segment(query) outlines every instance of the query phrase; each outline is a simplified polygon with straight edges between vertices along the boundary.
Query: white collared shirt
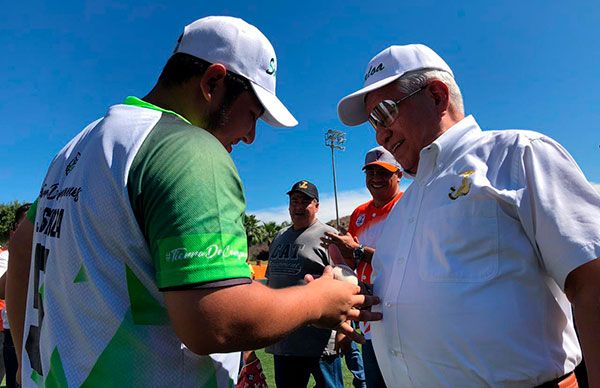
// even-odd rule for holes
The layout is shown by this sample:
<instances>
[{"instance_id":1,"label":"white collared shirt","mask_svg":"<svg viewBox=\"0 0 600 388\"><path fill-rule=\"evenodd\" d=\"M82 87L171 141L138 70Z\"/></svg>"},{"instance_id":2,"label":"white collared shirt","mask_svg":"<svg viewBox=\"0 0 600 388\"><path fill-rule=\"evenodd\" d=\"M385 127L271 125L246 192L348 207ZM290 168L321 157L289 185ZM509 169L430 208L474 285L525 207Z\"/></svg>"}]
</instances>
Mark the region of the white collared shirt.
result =
<instances>
[{"instance_id":1,"label":"white collared shirt","mask_svg":"<svg viewBox=\"0 0 600 388\"><path fill-rule=\"evenodd\" d=\"M575 268L600 256L600 198L566 150L553 140L536 132L516 130L482 132L472 116L468 116L447 131L433 143L421 151L417 176L388 217L373 260L375 293L383 302L373 310L383 311L383 321L372 323L372 338L380 368L389 387L472 386L534 386L571 372L581 360L581 353L573 326L570 304L562 291L566 277Z\"/></svg>"}]
</instances>

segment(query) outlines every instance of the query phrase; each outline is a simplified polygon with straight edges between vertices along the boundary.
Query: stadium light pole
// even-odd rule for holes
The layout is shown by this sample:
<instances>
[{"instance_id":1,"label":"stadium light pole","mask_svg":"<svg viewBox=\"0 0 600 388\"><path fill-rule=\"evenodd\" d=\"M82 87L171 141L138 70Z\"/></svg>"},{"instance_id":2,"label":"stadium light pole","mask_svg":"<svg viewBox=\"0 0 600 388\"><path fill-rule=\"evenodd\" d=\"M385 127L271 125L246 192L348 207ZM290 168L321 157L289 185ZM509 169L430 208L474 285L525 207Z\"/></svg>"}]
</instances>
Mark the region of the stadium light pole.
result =
<instances>
[{"instance_id":1,"label":"stadium light pole","mask_svg":"<svg viewBox=\"0 0 600 388\"><path fill-rule=\"evenodd\" d=\"M333 177L334 193L336 213L336 226L339 231L339 214L337 193L336 176L334 153L335 148L342 151L346 148L342 145L346 142L345 132L330 129L326 132L325 137L325 145L331 148L331 154Z\"/></svg>"}]
</instances>

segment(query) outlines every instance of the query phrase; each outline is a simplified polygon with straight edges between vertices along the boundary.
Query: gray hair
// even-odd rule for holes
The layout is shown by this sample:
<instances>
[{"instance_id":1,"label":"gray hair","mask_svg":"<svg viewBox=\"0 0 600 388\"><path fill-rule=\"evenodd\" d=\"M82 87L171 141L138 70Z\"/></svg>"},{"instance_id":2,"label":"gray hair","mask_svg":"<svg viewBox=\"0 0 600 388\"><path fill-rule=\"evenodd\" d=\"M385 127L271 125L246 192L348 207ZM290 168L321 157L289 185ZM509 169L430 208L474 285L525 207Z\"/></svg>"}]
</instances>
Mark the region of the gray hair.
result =
<instances>
[{"instance_id":1,"label":"gray hair","mask_svg":"<svg viewBox=\"0 0 600 388\"><path fill-rule=\"evenodd\" d=\"M453 76L448 72L439 70L423 69L407 73L396 81L397 84L400 91L407 94L412 92L427 84L430 80L438 80L444 83L448 87L450 96L450 105L457 111L464 115L464 106L461 92Z\"/></svg>"}]
</instances>

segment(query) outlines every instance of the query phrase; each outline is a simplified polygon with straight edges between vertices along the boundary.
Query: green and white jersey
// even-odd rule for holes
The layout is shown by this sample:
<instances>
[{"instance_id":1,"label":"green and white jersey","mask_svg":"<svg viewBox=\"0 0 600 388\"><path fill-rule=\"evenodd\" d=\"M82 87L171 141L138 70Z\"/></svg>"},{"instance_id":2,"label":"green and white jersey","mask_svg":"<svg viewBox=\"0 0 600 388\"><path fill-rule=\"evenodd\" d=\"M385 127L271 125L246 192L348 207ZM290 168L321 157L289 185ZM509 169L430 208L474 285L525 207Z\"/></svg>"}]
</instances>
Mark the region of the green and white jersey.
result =
<instances>
[{"instance_id":1,"label":"green and white jersey","mask_svg":"<svg viewBox=\"0 0 600 388\"><path fill-rule=\"evenodd\" d=\"M168 318L161 291L207 285L249 283L246 237L242 221L245 204L242 184L232 160L222 145L208 132L192 125L175 113L163 110L129 96L124 103L111 107L105 117L92 123L67 144L52 161L38 197L24 337L22 376L23 386L99 386L230 387L237 380L239 353L198 356L186 349L175 334Z\"/></svg>"}]
</instances>

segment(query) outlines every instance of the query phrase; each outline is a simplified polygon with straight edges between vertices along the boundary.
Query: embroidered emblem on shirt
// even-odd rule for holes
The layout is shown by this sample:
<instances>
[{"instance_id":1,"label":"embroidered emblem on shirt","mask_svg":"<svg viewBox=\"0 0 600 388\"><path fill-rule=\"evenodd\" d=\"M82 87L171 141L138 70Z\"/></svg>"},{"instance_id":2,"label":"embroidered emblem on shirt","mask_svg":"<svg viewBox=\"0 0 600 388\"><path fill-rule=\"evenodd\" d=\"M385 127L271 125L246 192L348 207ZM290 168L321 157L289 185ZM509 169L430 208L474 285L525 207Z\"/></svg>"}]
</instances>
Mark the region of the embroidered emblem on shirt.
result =
<instances>
[{"instance_id":1,"label":"embroidered emblem on shirt","mask_svg":"<svg viewBox=\"0 0 600 388\"><path fill-rule=\"evenodd\" d=\"M364 213L359 215L355 223L357 227L359 227L363 225L365 220L365 215Z\"/></svg>"},{"instance_id":2,"label":"embroidered emblem on shirt","mask_svg":"<svg viewBox=\"0 0 600 388\"><path fill-rule=\"evenodd\" d=\"M455 187L451 187L448 195L451 200L457 200L460 196L464 196L468 194L470 190L471 186L470 176L475 173L475 170L467 170L459 175L463 178L460 186L457 190Z\"/></svg>"},{"instance_id":3,"label":"embroidered emblem on shirt","mask_svg":"<svg viewBox=\"0 0 600 388\"><path fill-rule=\"evenodd\" d=\"M306 189L308 188L308 184L307 181L302 181L299 185L298 187L301 189Z\"/></svg>"}]
</instances>

